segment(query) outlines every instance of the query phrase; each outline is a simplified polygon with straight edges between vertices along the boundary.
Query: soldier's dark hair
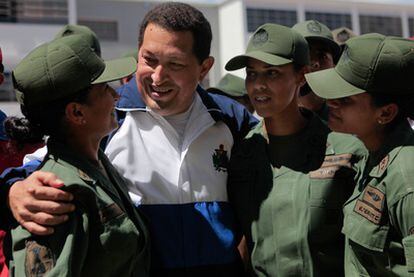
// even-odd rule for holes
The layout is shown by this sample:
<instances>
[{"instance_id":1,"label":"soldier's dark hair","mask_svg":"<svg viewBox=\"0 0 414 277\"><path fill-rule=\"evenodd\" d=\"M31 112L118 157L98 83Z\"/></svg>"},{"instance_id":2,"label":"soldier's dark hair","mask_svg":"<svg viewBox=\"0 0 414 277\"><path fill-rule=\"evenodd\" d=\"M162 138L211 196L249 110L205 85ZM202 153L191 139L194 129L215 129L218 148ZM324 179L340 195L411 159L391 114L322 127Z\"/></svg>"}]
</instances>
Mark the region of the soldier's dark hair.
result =
<instances>
[{"instance_id":1,"label":"soldier's dark hair","mask_svg":"<svg viewBox=\"0 0 414 277\"><path fill-rule=\"evenodd\" d=\"M13 138L23 142L29 142L33 139L45 136L46 135L57 138L65 139L65 129L63 120L65 115L65 109L68 104L72 102L83 103L87 103L88 96L91 89L90 87L68 97L54 101L46 106L39 106L33 107L24 105L20 105L22 113L25 117L23 118L11 117L5 120L5 130L8 136L13 139Z\"/></svg>"},{"instance_id":2,"label":"soldier's dark hair","mask_svg":"<svg viewBox=\"0 0 414 277\"><path fill-rule=\"evenodd\" d=\"M212 38L212 33L210 24L201 11L187 4L176 2L167 2L156 6L146 14L140 26L139 32L138 43L139 49L142 45L146 28L150 23L155 24L169 31L179 32L182 31L191 31L193 38L193 52L200 64L207 58L209 57Z\"/></svg>"},{"instance_id":3,"label":"soldier's dark hair","mask_svg":"<svg viewBox=\"0 0 414 277\"><path fill-rule=\"evenodd\" d=\"M394 125L402 120L406 120L406 118L414 119L414 108L413 110L414 102L414 94L406 95L390 94L372 93L368 92L372 98L372 104L376 107L381 107L393 103L397 105L399 110L397 115L390 125Z\"/></svg>"}]
</instances>

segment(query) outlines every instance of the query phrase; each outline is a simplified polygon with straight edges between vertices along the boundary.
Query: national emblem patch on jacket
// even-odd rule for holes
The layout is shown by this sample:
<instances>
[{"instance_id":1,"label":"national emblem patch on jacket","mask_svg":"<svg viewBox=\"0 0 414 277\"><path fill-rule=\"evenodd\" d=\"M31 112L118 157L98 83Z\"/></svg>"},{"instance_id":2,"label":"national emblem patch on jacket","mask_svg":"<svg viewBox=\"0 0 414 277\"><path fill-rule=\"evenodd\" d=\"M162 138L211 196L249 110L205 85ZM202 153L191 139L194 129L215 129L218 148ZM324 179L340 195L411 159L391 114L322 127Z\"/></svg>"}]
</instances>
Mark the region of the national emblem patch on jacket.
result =
<instances>
[{"instance_id":1,"label":"national emblem patch on jacket","mask_svg":"<svg viewBox=\"0 0 414 277\"><path fill-rule=\"evenodd\" d=\"M227 154L227 152L224 148L224 144L220 144L218 149L215 149L215 153L212 156L213 165L216 171L221 172L227 172L228 165L229 161Z\"/></svg>"}]
</instances>

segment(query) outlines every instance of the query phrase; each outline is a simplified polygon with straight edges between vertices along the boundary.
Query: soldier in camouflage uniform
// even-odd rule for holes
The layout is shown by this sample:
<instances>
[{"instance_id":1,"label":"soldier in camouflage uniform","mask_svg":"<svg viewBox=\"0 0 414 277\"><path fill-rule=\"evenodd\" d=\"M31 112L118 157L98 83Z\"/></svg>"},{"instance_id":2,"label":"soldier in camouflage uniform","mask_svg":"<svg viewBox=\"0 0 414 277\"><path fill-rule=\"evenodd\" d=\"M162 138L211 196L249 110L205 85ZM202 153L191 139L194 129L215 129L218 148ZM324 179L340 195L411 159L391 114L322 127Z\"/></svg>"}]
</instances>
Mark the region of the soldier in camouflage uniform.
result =
<instances>
[{"instance_id":1,"label":"soldier in camouflage uniform","mask_svg":"<svg viewBox=\"0 0 414 277\"><path fill-rule=\"evenodd\" d=\"M307 75L307 79L314 92L327 99L330 108L329 125L335 131L355 134L361 139L369 151L369 155L361 165L356 187L351 197L344 204L344 226L342 231L346 237L345 272L347 276L414 276L414 133L406 119L413 118L414 86L414 42L401 38L384 36L377 34L367 34L347 41L345 50L336 68Z\"/></svg>"},{"instance_id":2,"label":"soldier in camouflage uniform","mask_svg":"<svg viewBox=\"0 0 414 277\"><path fill-rule=\"evenodd\" d=\"M100 140L118 126L113 109L119 95L105 83L124 77L136 70L136 60L129 58L105 62L99 58L83 35L70 35L39 46L20 62L13 72L13 76L18 94L18 98L23 106L22 110L30 123L27 127L28 133L35 128L50 136L47 143L48 153L38 169L56 174L64 184L63 189L72 193L76 204L76 211L70 214L67 222L56 227L53 234L42 237L30 234L24 227L18 226L12 230L13 248L13 259L10 270L12 276L102 276L148 276L149 266L149 234L141 216L130 200L125 182L99 148Z\"/></svg>"},{"instance_id":3,"label":"soldier in camouflage uniform","mask_svg":"<svg viewBox=\"0 0 414 277\"><path fill-rule=\"evenodd\" d=\"M365 150L361 142L352 136L331 132L318 116L312 112L298 107L297 100L298 92L305 82L304 77L309 61L309 53L307 41L297 32L284 26L273 24L265 24L257 29L249 42L245 55L235 57L226 64L226 70L234 70L246 67L246 86L248 94L257 112L263 119L232 152L229 170L228 193L242 227L251 256L251 264L256 276L322 276L343 275L344 238L341 232L343 218L341 210L344 202L351 194L354 188L355 165L365 154Z\"/></svg>"}]
</instances>

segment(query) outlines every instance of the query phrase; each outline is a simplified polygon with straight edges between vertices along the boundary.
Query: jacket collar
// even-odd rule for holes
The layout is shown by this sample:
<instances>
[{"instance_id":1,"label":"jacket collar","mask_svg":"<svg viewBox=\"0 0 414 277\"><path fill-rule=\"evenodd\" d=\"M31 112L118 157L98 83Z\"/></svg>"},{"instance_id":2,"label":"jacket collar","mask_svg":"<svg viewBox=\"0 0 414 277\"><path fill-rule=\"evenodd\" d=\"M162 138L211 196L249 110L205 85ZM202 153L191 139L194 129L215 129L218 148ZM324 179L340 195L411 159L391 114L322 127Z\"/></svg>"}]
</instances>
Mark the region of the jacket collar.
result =
<instances>
[{"instance_id":1,"label":"jacket collar","mask_svg":"<svg viewBox=\"0 0 414 277\"><path fill-rule=\"evenodd\" d=\"M404 121L397 125L393 131L391 132L386 141L383 145L376 153L370 154L372 160L373 161L369 162L376 165L370 170L369 176L379 178L386 172L386 170L404 146L409 145L414 139L414 133L410 126L408 121Z\"/></svg>"},{"instance_id":2,"label":"jacket collar","mask_svg":"<svg viewBox=\"0 0 414 277\"><path fill-rule=\"evenodd\" d=\"M141 95L138 90L136 80L136 76L134 76L129 82L122 86L117 89L117 93L121 96L116 106L116 109L122 111L126 112L131 111L148 111L147 107L143 100ZM200 97L202 102L205 106L212 117L215 121L219 121L223 120L224 114L213 95L207 92L199 85L198 85L196 89L196 93L198 93Z\"/></svg>"}]
</instances>

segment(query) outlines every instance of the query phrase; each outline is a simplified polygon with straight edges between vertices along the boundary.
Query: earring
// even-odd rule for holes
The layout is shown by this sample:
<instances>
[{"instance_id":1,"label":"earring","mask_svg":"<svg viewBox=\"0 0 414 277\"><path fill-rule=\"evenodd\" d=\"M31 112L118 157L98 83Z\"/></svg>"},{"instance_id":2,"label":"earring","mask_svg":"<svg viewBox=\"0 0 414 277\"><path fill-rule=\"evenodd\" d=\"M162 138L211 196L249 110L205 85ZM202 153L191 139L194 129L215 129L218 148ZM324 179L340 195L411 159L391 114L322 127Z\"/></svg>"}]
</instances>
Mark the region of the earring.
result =
<instances>
[{"instance_id":1,"label":"earring","mask_svg":"<svg viewBox=\"0 0 414 277\"><path fill-rule=\"evenodd\" d=\"M84 118L81 122L82 124L86 124L86 120Z\"/></svg>"},{"instance_id":2,"label":"earring","mask_svg":"<svg viewBox=\"0 0 414 277\"><path fill-rule=\"evenodd\" d=\"M382 126L383 122L381 119L379 119L377 120L378 124L381 124Z\"/></svg>"}]
</instances>

